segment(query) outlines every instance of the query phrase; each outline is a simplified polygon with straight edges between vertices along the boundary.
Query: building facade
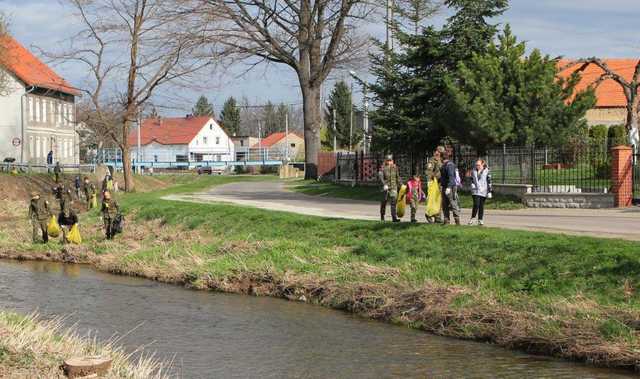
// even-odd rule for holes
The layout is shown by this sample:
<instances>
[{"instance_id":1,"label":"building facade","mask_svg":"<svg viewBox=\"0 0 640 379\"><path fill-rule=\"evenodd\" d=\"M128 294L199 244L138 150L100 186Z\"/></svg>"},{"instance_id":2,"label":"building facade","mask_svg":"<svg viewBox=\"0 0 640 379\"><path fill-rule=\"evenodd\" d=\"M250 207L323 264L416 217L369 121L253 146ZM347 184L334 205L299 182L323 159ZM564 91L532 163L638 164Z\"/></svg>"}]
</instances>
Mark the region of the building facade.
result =
<instances>
[{"instance_id":1,"label":"building facade","mask_svg":"<svg viewBox=\"0 0 640 379\"><path fill-rule=\"evenodd\" d=\"M188 116L184 118L153 118L144 120L140 132L140 155L138 155L138 131L134 129L129 136L128 142L131 147L131 158L144 163L154 162L159 163L195 162L209 161L218 162L231 161L235 159L235 148L232 140L213 118Z\"/></svg>"},{"instance_id":2,"label":"building facade","mask_svg":"<svg viewBox=\"0 0 640 379\"><path fill-rule=\"evenodd\" d=\"M266 137L251 147L256 148L268 149L271 155L279 155L283 157L288 161L295 161L304 160L305 145L304 144L304 138L295 132L290 132L288 135L283 132L276 132Z\"/></svg>"},{"instance_id":3,"label":"building facade","mask_svg":"<svg viewBox=\"0 0 640 379\"><path fill-rule=\"evenodd\" d=\"M53 162L64 164L79 164L79 138L76 132L75 111L75 97L79 95L79 91L73 88L65 81L18 42L10 36L0 37L4 55L1 63L3 72L8 78L8 88L0 96L0 160L7 158L26 164L47 164L47 156L51 153Z\"/></svg>"}]
</instances>

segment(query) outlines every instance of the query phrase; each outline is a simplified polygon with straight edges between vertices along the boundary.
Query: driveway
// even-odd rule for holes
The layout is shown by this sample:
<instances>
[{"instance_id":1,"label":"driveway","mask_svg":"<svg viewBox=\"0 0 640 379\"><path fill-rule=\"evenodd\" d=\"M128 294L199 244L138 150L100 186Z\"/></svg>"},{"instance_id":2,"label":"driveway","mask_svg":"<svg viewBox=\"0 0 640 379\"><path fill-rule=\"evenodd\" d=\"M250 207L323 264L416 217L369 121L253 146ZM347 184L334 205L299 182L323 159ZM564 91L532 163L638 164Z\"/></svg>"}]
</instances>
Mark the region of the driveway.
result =
<instances>
[{"instance_id":1,"label":"driveway","mask_svg":"<svg viewBox=\"0 0 640 379\"><path fill-rule=\"evenodd\" d=\"M285 182L268 182L240 182L219 186L205 192L168 196L164 199L206 203L211 202L229 203L265 209L317 216L350 219L379 220L379 205L375 202L331 198L301 194L287 190ZM611 238L617 238L640 241L640 207L623 209L592 210L580 209L528 209L509 211L485 210L485 222L487 226L511 229L527 230ZM463 210L463 222L469 219L470 210ZM419 216L425 211L422 206L419 210Z\"/></svg>"}]
</instances>

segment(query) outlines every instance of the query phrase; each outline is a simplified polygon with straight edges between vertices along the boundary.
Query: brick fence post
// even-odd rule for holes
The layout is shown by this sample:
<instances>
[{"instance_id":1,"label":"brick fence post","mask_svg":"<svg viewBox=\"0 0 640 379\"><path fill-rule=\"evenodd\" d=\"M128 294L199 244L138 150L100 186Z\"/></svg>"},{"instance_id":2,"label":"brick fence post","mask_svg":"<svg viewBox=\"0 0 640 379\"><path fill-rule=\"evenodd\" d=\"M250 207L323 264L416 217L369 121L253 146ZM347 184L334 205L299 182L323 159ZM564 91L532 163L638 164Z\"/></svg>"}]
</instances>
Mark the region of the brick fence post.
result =
<instances>
[{"instance_id":1,"label":"brick fence post","mask_svg":"<svg viewBox=\"0 0 640 379\"><path fill-rule=\"evenodd\" d=\"M632 148L628 146L617 146L612 148L612 165L611 169L612 191L615 197L614 200L615 207L627 207L632 205L633 192L632 173L633 166L632 157Z\"/></svg>"}]
</instances>

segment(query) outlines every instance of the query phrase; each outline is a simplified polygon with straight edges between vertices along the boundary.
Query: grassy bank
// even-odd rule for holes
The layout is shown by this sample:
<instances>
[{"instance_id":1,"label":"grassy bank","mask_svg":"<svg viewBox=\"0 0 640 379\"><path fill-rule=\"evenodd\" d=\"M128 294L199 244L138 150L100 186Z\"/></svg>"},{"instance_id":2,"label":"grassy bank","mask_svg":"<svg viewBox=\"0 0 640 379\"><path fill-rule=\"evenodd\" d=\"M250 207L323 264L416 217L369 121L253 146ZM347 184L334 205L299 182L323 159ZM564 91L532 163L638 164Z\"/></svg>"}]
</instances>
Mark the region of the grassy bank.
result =
<instances>
[{"instance_id":1,"label":"grassy bank","mask_svg":"<svg viewBox=\"0 0 640 379\"><path fill-rule=\"evenodd\" d=\"M28 223L0 231L0 256L27 259L44 259L89 263L110 272L141 276L196 288L280 297L319 304L386 321L400 323L441 335L488 341L507 347L590 362L603 366L637 368L640 361L640 297L635 289L640 285L640 243L487 228L463 228L327 219L220 204L196 204L161 200L162 196L173 193L197 191L210 186L238 180L261 180L249 177L207 177L147 194L130 194L119 199L128 216L127 231L114 241L104 241L95 212L82 216L83 245L63 248L56 243L46 246L29 244Z\"/></svg>"},{"instance_id":2,"label":"grassy bank","mask_svg":"<svg viewBox=\"0 0 640 379\"><path fill-rule=\"evenodd\" d=\"M321 196L356 200L375 201L380 201L381 193L379 186L357 186L353 187L345 185L339 185L328 182L321 182L310 180L291 181L289 188L293 191L315 196ZM495 194L494 197L486 202L485 208L492 210L512 210L525 208L524 204L515 197ZM470 194L460 192L460 205L464 208L471 208L474 203Z\"/></svg>"},{"instance_id":3,"label":"grassy bank","mask_svg":"<svg viewBox=\"0 0 640 379\"><path fill-rule=\"evenodd\" d=\"M107 356L113 359L108 378L138 379L155 378L159 379L167 377L162 372L162 366L153 360L144 357L132 362L131 357L113 344L100 344L92 339L82 338L70 330L63 328L60 320L41 320L34 316L24 316L10 312L0 311L0 378L65 378L59 367L67 358L81 356Z\"/></svg>"}]
</instances>

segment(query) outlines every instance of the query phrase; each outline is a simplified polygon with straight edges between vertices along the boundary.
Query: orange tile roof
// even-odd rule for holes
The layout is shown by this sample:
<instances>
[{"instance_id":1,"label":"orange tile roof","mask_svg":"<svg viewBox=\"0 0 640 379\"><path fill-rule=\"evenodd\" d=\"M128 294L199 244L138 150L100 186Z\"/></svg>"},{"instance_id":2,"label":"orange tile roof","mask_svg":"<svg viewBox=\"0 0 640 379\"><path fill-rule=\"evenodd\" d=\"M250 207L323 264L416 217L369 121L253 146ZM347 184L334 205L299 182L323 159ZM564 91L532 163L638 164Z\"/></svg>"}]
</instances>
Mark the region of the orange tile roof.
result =
<instances>
[{"instance_id":1,"label":"orange tile roof","mask_svg":"<svg viewBox=\"0 0 640 379\"><path fill-rule=\"evenodd\" d=\"M153 118L143 120L140 136L141 145L147 145L153 142L165 145L180 145L189 144L195 137L206 125L211 118L207 116L201 117L175 118ZM130 146L137 146L137 130L133 129L129 135L128 140Z\"/></svg>"},{"instance_id":2,"label":"orange tile roof","mask_svg":"<svg viewBox=\"0 0 640 379\"><path fill-rule=\"evenodd\" d=\"M28 86L34 86L53 90L76 96L80 95L80 91L74 88L16 40L8 35L0 36L0 45L4 51L5 56L1 62L7 69Z\"/></svg>"},{"instance_id":3,"label":"orange tile roof","mask_svg":"<svg viewBox=\"0 0 640 379\"><path fill-rule=\"evenodd\" d=\"M627 102L621 86L611 79L607 79L600 84L596 90L597 103L595 107L626 107ZM610 69L622 76L626 80L631 81L636 67L640 59L603 59ZM603 73L603 70L595 64L589 64L581 73L581 82L577 85L576 90L580 91L584 90L598 80ZM580 64L569 67L559 74L562 77L567 78L581 66ZM571 63L571 60L559 60L558 67L562 68Z\"/></svg>"},{"instance_id":4,"label":"orange tile roof","mask_svg":"<svg viewBox=\"0 0 640 379\"><path fill-rule=\"evenodd\" d=\"M261 147L264 148L268 148L276 144L284 138L285 138L285 133L283 132L276 132L262 139L260 142L253 145L252 148L257 148ZM296 133L294 132L289 132L289 135L295 135L301 138L303 138Z\"/></svg>"}]
</instances>

